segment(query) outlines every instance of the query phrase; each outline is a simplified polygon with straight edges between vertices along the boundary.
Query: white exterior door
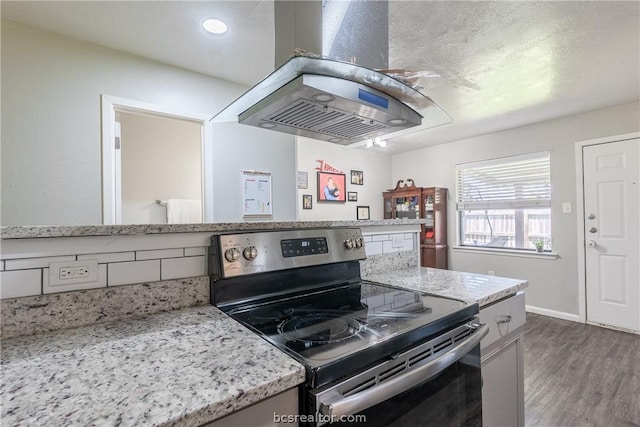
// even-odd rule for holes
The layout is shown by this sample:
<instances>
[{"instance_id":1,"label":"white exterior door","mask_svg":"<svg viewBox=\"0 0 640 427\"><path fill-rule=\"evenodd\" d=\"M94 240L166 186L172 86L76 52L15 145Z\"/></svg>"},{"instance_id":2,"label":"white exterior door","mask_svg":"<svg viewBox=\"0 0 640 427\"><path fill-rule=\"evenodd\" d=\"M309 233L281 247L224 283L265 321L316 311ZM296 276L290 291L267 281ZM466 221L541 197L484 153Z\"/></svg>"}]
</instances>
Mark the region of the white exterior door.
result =
<instances>
[{"instance_id":1,"label":"white exterior door","mask_svg":"<svg viewBox=\"0 0 640 427\"><path fill-rule=\"evenodd\" d=\"M639 138L629 140L583 147L585 248L587 321L633 330L640 331L640 142Z\"/></svg>"}]
</instances>

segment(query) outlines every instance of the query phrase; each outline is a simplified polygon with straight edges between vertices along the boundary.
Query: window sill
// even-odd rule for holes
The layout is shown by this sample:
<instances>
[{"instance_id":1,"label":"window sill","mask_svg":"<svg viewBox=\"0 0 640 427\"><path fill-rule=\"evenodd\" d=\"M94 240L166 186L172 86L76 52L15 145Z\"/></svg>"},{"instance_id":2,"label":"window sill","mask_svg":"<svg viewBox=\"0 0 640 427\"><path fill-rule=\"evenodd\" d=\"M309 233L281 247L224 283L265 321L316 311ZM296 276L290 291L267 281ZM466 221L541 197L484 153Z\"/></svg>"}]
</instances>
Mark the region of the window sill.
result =
<instances>
[{"instance_id":1,"label":"window sill","mask_svg":"<svg viewBox=\"0 0 640 427\"><path fill-rule=\"evenodd\" d=\"M524 250L491 248L467 246L456 246L452 247L453 252L482 254L491 255L495 255L515 257L532 258L554 260L559 258L559 254L552 252L545 252L541 253Z\"/></svg>"}]
</instances>

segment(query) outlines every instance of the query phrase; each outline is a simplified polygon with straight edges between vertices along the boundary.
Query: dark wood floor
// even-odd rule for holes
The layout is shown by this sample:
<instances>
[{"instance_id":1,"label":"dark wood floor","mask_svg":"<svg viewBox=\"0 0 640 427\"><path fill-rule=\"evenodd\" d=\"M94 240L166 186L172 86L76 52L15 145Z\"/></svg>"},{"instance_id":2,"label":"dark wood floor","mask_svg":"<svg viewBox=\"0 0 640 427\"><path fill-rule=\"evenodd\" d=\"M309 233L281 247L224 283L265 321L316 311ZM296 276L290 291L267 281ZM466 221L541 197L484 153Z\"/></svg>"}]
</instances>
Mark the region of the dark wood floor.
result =
<instances>
[{"instance_id":1,"label":"dark wood floor","mask_svg":"<svg viewBox=\"0 0 640 427\"><path fill-rule=\"evenodd\" d=\"M581 427L592 426L597 427L640 426L640 336L593 326L527 313L524 344L525 396L525 426L530 427Z\"/></svg>"}]
</instances>

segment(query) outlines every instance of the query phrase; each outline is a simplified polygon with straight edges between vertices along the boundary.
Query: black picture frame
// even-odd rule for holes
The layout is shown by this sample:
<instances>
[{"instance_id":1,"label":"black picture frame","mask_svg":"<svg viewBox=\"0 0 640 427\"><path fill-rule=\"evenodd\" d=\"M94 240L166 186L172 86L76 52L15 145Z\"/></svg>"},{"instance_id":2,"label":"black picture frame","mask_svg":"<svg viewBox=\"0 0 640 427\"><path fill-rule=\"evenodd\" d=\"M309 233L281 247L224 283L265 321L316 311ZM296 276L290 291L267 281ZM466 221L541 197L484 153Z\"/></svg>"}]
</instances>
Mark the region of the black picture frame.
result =
<instances>
[{"instance_id":1,"label":"black picture frame","mask_svg":"<svg viewBox=\"0 0 640 427\"><path fill-rule=\"evenodd\" d=\"M357 220L369 220L370 218L370 210L369 206L357 206Z\"/></svg>"},{"instance_id":2,"label":"black picture frame","mask_svg":"<svg viewBox=\"0 0 640 427\"><path fill-rule=\"evenodd\" d=\"M354 185L363 185L363 171L354 170L350 170L350 183Z\"/></svg>"},{"instance_id":3,"label":"black picture frame","mask_svg":"<svg viewBox=\"0 0 640 427\"><path fill-rule=\"evenodd\" d=\"M347 200L350 202L357 202L358 200L358 193L356 192L348 192L347 195Z\"/></svg>"},{"instance_id":4,"label":"black picture frame","mask_svg":"<svg viewBox=\"0 0 640 427\"><path fill-rule=\"evenodd\" d=\"M313 208L312 195L308 194L310 195L304 194L306 195L302 195L302 208L306 210L309 210Z\"/></svg>"},{"instance_id":5,"label":"black picture frame","mask_svg":"<svg viewBox=\"0 0 640 427\"><path fill-rule=\"evenodd\" d=\"M346 203L346 175L342 173L322 172L317 172L317 202L340 203Z\"/></svg>"}]
</instances>

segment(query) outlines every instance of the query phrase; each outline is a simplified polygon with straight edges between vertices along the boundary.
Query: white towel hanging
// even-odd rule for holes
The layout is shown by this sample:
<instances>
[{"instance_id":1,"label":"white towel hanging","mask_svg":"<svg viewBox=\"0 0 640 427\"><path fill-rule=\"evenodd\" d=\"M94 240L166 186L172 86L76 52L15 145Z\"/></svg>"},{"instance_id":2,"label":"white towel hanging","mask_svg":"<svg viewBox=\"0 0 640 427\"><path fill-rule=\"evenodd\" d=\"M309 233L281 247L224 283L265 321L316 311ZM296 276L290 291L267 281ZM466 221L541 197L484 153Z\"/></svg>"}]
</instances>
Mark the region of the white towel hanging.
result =
<instances>
[{"instance_id":1,"label":"white towel hanging","mask_svg":"<svg viewBox=\"0 0 640 427\"><path fill-rule=\"evenodd\" d=\"M181 199L167 199L167 224L183 224L202 223L202 204L201 200Z\"/></svg>"}]
</instances>

